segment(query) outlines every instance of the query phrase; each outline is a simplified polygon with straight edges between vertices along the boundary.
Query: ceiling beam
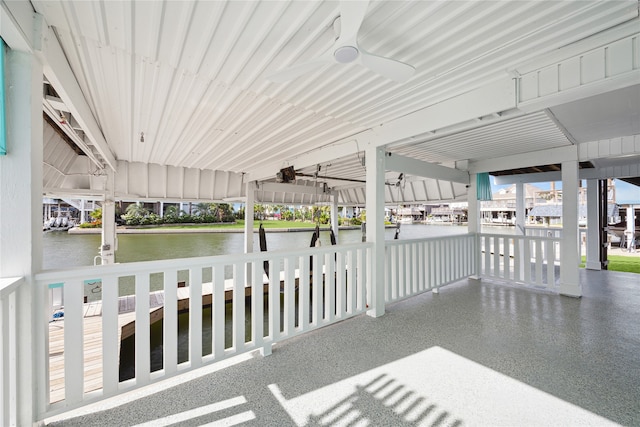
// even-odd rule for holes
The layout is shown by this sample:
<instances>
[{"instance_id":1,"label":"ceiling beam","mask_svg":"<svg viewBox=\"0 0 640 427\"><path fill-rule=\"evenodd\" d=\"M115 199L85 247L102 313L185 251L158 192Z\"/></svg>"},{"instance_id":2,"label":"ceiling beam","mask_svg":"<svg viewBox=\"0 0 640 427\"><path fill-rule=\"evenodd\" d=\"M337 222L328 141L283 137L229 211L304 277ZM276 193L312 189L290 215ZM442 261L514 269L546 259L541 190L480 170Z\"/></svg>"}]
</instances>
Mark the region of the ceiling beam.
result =
<instances>
[{"instance_id":1,"label":"ceiling beam","mask_svg":"<svg viewBox=\"0 0 640 427\"><path fill-rule=\"evenodd\" d=\"M334 191L330 191L327 193L323 193L322 187L284 183L265 182L260 184L259 188L254 191L261 192L263 191L276 193L277 192L286 193L305 194L314 196L323 195L334 195Z\"/></svg>"},{"instance_id":2,"label":"ceiling beam","mask_svg":"<svg viewBox=\"0 0 640 427\"><path fill-rule=\"evenodd\" d=\"M35 55L42 64L45 76L55 89L61 99L81 126L86 136L96 148L107 166L116 171L116 160L108 145L84 95L72 71L56 35L47 24L42 15L34 12L30 2L15 1L9 2L2 1L0 11L1 33L10 48L26 51ZM41 29L42 37L37 37L40 32L36 29Z\"/></svg>"},{"instance_id":3,"label":"ceiling beam","mask_svg":"<svg viewBox=\"0 0 640 427\"><path fill-rule=\"evenodd\" d=\"M551 162L558 163L571 160L578 161L578 151L577 146L571 146L561 147L502 157L469 162L469 172L474 173L491 172L495 171L506 170L546 165Z\"/></svg>"},{"instance_id":4,"label":"ceiling beam","mask_svg":"<svg viewBox=\"0 0 640 427\"><path fill-rule=\"evenodd\" d=\"M389 170L406 173L406 174L441 180L456 182L464 184L469 184L469 175L467 171L450 168L435 164L391 153L387 153L387 157L385 163L385 168Z\"/></svg>"},{"instance_id":5,"label":"ceiling beam","mask_svg":"<svg viewBox=\"0 0 640 427\"><path fill-rule=\"evenodd\" d=\"M42 60L45 75L82 129L86 136L97 150L108 167L115 171L117 162L109 147L107 142L75 77L68 63L65 55L53 30L47 27L45 31L45 35L42 52L35 52Z\"/></svg>"}]
</instances>

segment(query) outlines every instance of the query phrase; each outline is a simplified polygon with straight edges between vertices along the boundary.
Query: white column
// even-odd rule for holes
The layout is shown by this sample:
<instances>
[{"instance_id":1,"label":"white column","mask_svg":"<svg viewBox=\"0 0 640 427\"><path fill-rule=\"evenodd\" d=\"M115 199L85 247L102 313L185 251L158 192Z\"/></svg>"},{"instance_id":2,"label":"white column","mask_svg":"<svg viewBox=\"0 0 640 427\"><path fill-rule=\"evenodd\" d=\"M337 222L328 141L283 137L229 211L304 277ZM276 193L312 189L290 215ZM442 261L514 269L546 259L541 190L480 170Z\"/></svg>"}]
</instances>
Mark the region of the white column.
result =
<instances>
[{"instance_id":1,"label":"white column","mask_svg":"<svg viewBox=\"0 0 640 427\"><path fill-rule=\"evenodd\" d=\"M254 229L254 214L255 192L255 181L251 181L246 184L246 195L245 214L244 237L244 253L253 253ZM252 282L252 269L250 264L246 265L245 277L248 285Z\"/></svg>"},{"instance_id":2,"label":"white column","mask_svg":"<svg viewBox=\"0 0 640 427\"><path fill-rule=\"evenodd\" d=\"M117 240L115 222L114 179L114 172L107 168L107 174L106 193L102 208L102 238L100 250L103 265L115 263L115 253L117 249Z\"/></svg>"},{"instance_id":3,"label":"white column","mask_svg":"<svg viewBox=\"0 0 640 427\"><path fill-rule=\"evenodd\" d=\"M586 268L593 270L601 270L600 253L600 212L599 208L600 204L599 195L599 180L590 178L587 182L587 229L586 252Z\"/></svg>"},{"instance_id":4,"label":"white column","mask_svg":"<svg viewBox=\"0 0 640 427\"><path fill-rule=\"evenodd\" d=\"M161 201L159 203L159 214L160 218L163 218L164 216L164 203L165 202Z\"/></svg>"},{"instance_id":5,"label":"white column","mask_svg":"<svg viewBox=\"0 0 640 427\"><path fill-rule=\"evenodd\" d=\"M80 222L81 224L86 222L86 203L85 199L81 199L80 202Z\"/></svg>"},{"instance_id":6,"label":"white column","mask_svg":"<svg viewBox=\"0 0 640 427\"><path fill-rule=\"evenodd\" d=\"M331 209L331 227L334 232L335 238L338 243L339 227L339 223L338 200L338 193L335 191L331 197L332 202Z\"/></svg>"},{"instance_id":7,"label":"white column","mask_svg":"<svg viewBox=\"0 0 640 427\"><path fill-rule=\"evenodd\" d=\"M516 230L515 234L523 236L527 233L525 231L526 211L526 196L524 184L521 181L516 184Z\"/></svg>"},{"instance_id":8,"label":"white column","mask_svg":"<svg viewBox=\"0 0 640 427\"><path fill-rule=\"evenodd\" d=\"M17 425L32 425L36 411L45 404L41 401L36 404L36 396L41 399L44 395L44 384L37 380L45 375L37 369L45 367L44 342L37 339L43 326L41 314L44 310L44 292L35 287L33 275L41 270L43 246L41 215L42 205L43 122L42 115L42 67L32 54L9 50L5 58L6 112L7 156L0 156L0 274L4 277L23 276L26 282L19 290L16 297L17 327L16 369L15 376L16 395L11 397L17 400Z\"/></svg>"},{"instance_id":9,"label":"white column","mask_svg":"<svg viewBox=\"0 0 640 427\"><path fill-rule=\"evenodd\" d=\"M635 221L635 205L631 205L626 208L626 220L625 239L626 245L629 251L631 251L634 249Z\"/></svg>"},{"instance_id":10,"label":"white column","mask_svg":"<svg viewBox=\"0 0 640 427\"><path fill-rule=\"evenodd\" d=\"M481 233L480 208L480 201L477 200L477 174L471 172L467 195L468 207L468 234L477 234ZM476 238L475 258L474 262L476 273L470 277L474 279L480 279L479 270L481 255L480 251L479 240Z\"/></svg>"},{"instance_id":11,"label":"white column","mask_svg":"<svg viewBox=\"0 0 640 427\"><path fill-rule=\"evenodd\" d=\"M477 174L472 173L470 176L470 181L468 187L467 197L468 203L468 233L481 233L480 216L480 203L477 199Z\"/></svg>"},{"instance_id":12,"label":"white column","mask_svg":"<svg viewBox=\"0 0 640 427\"><path fill-rule=\"evenodd\" d=\"M367 314L373 317L378 317L383 315L385 311L385 271L384 217L385 153L383 149L378 147L366 147L366 241L374 243L371 271L367 286L369 310Z\"/></svg>"},{"instance_id":13,"label":"white column","mask_svg":"<svg viewBox=\"0 0 640 427\"><path fill-rule=\"evenodd\" d=\"M581 285L579 281L579 271L580 255L578 243L578 162L574 160L562 162L562 187L563 195L562 208L563 222L561 246L560 287L560 293L564 295L577 297L581 296Z\"/></svg>"},{"instance_id":14,"label":"white column","mask_svg":"<svg viewBox=\"0 0 640 427\"><path fill-rule=\"evenodd\" d=\"M246 196L245 215L244 236L245 240L244 245L244 253L253 253L253 247L254 215L255 193L255 181L251 181L246 184Z\"/></svg>"}]
</instances>

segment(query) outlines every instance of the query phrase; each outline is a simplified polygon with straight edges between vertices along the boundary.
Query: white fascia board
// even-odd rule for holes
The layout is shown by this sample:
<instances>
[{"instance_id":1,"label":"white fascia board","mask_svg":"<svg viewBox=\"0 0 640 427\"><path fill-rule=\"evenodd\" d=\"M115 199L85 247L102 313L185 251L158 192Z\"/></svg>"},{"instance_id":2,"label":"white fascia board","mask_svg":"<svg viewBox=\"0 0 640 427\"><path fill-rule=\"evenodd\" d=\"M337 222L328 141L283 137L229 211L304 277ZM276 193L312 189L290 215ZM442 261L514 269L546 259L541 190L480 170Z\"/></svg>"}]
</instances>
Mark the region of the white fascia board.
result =
<instances>
[{"instance_id":1,"label":"white fascia board","mask_svg":"<svg viewBox=\"0 0 640 427\"><path fill-rule=\"evenodd\" d=\"M588 161L606 158L615 158L636 157L640 152L640 135L632 135L617 138L593 141L579 144L578 147L579 161Z\"/></svg>"},{"instance_id":2,"label":"white fascia board","mask_svg":"<svg viewBox=\"0 0 640 427\"><path fill-rule=\"evenodd\" d=\"M593 179L624 178L638 176L640 173L640 163L620 166L588 168L578 170L580 180ZM561 171L553 171L551 172L546 172L527 174L496 176L494 178L495 185L502 185L518 183L530 183L543 182L562 181Z\"/></svg>"},{"instance_id":3,"label":"white fascia board","mask_svg":"<svg viewBox=\"0 0 640 427\"><path fill-rule=\"evenodd\" d=\"M290 193L312 195L316 196L322 194L333 194L333 192L325 193L321 191L322 187L297 185L295 184L283 183L266 182L261 184L255 191L259 193L263 191L265 192L282 193Z\"/></svg>"},{"instance_id":4,"label":"white fascia board","mask_svg":"<svg viewBox=\"0 0 640 427\"><path fill-rule=\"evenodd\" d=\"M36 33L34 13L30 3L25 1L0 1L0 35L7 45L13 50L32 53L34 49L35 42L34 38Z\"/></svg>"},{"instance_id":5,"label":"white fascia board","mask_svg":"<svg viewBox=\"0 0 640 427\"><path fill-rule=\"evenodd\" d=\"M494 176L494 183L497 185L504 185L518 183L529 183L544 182L561 181L561 171L552 171L550 172L545 172L525 174Z\"/></svg>"},{"instance_id":6,"label":"white fascia board","mask_svg":"<svg viewBox=\"0 0 640 427\"><path fill-rule=\"evenodd\" d=\"M469 173L462 170L450 168L435 164L391 153L387 153L385 165L386 170L391 170L417 176L460 183L465 184L469 184Z\"/></svg>"},{"instance_id":7,"label":"white fascia board","mask_svg":"<svg viewBox=\"0 0 640 427\"><path fill-rule=\"evenodd\" d=\"M92 200L100 200L104 198L107 192L103 190L86 189L58 188L43 188L43 195L48 197L55 198L65 198L69 197L78 198L82 198Z\"/></svg>"},{"instance_id":8,"label":"white fascia board","mask_svg":"<svg viewBox=\"0 0 640 427\"><path fill-rule=\"evenodd\" d=\"M640 70L633 70L624 74L604 79L591 83L579 86L529 100L525 101L519 102L518 109L526 113L530 113L553 107L571 102L591 97L605 93L637 85L640 80Z\"/></svg>"},{"instance_id":9,"label":"white fascia board","mask_svg":"<svg viewBox=\"0 0 640 427\"><path fill-rule=\"evenodd\" d=\"M544 150L483 160L471 161L469 165L469 173L477 173L488 172L521 168L539 166L560 163L564 161L578 160L577 146L567 146Z\"/></svg>"},{"instance_id":10,"label":"white fascia board","mask_svg":"<svg viewBox=\"0 0 640 427\"><path fill-rule=\"evenodd\" d=\"M42 51L35 53L40 57L43 64L44 74L53 86L58 94L82 128L87 138L89 138L109 167L116 172L116 160L108 145L100 128L68 63L57 38L52 29L47 27L45 32Z\"/></svg>"}]
</instances>

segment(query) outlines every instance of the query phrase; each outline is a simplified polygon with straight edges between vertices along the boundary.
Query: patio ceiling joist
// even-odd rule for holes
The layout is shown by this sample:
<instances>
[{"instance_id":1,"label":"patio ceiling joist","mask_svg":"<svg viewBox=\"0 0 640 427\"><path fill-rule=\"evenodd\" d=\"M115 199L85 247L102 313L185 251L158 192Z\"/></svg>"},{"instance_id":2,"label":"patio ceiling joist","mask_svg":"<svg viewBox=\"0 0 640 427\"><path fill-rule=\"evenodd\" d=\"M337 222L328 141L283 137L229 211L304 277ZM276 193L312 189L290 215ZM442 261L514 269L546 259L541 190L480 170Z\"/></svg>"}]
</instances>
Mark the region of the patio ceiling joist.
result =
<instances>
[{"instance_id":1,"label":"patio ceiling joist","mask_svg":"<svg viewBox=\"0 0 640 427\"><path fill-rule=\"evenodd\" d=\"M2 2L2 24L14 29L8 33L14 35L5 40L12 49L23 50L34 54L43 65L44 74L74 117L82 128L86 136L99 153L106 166L116 171L116 160L108 145L74 74L71 69L56 35L46 22L43 16L33 11L30 2ZM5 32L3 27L3 39Z\"/></svg>"}]
</instances>

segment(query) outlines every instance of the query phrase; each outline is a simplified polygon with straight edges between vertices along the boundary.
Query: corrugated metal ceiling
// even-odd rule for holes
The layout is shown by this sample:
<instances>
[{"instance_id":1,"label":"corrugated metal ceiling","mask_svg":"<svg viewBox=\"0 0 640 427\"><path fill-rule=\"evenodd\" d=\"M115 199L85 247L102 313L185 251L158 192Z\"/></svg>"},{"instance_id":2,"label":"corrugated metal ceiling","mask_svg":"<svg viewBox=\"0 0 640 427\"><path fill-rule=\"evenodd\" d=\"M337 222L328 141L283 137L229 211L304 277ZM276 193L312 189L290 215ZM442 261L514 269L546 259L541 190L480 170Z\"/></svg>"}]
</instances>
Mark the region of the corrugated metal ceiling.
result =
<instances>
[{"instance_id":1,"label":"corrugated metal ceiling","mask_svg":"<svg viewBox=\"0 0 640 427\"><path fill-rule=\"evenodd\" d=\"M406 84L397 84L356 65L329 65L285 85L272 83L264 78L270 72L317 57L331 47L335 38L332 23L339 14L339 2L176 1L31 1L35 9L53 26L75 75L117 160L206 169L248 172L274 160L292 157L437 103L501 77L520 64L629 19L635 1L557 1L377 1L370 4L359 34L360 47L414 65L418 72ZM486 157L517 151L533 144L541 148L566 145L567 141L544 112L532 116L431 142L396 150L434 163ZM341 170L331 169L346 176L360 176L347 165Z\"/></svg>"}]
</instances>

